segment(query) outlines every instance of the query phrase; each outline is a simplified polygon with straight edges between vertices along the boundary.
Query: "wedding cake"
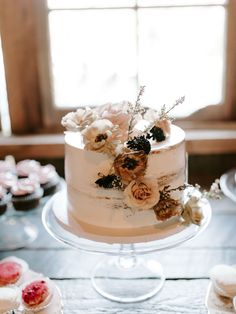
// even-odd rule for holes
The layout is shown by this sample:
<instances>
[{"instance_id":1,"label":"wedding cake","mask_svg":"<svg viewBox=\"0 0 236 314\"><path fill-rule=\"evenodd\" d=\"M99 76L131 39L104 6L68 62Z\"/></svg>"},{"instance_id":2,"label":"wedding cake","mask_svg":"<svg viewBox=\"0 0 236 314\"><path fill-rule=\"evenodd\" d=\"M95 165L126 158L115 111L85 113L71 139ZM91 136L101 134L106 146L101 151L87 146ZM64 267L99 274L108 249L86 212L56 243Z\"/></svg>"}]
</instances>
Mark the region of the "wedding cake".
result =
<instances>
[{"instance_id":1,"label":"wedding cake","mask_svg":"<svg viewBox=\"0 0 236 314\"><path fill-rule=\"evenodd\" d=\"M62 120L62 125L66 128L65 137L65 175L67 186L67 206L68 214L76 220L84 231L91 234L113 237L133 237L153 234L165 230L174 221L177 225L181 221L184 207L186 203L183 199L183 194L186 187L186 169L185 132L180 128L172 124L169 112L184 101L184 97L180 98L169 108L163 106L159 112L144 107L139 103L143 91L142 87L135 103L124 102L116 104L107 104L93 109L89 108L79 109L66 115ZM194 222L199 224L203 215L199 212Z\"/></svg>"}]
</instances>

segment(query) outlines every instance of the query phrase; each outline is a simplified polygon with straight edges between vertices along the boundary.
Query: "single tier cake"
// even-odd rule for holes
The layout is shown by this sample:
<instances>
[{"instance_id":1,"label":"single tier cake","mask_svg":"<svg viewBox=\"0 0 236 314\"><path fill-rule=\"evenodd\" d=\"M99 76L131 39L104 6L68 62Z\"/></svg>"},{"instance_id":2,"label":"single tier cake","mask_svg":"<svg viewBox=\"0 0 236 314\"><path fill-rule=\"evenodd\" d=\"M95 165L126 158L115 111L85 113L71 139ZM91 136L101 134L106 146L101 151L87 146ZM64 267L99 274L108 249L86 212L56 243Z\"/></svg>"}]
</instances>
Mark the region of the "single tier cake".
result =
<instances>
[{"instance_id":1,"label":"single tier cake","mask_svg":"<svg viewBox=\"0 0 236 314\"><path fill-rule=\"evenodd\" d=\"M62 125L68 130L65 134L65 171L67 187L67 206L69 214L77 221L85 232L92 234L120 237L147 235L155 233L159 228L167 228L170 221L179 221L183 210L183 192L186 187L186 167L185 134L182 129L172 124L168 114L176 105L183 102L184 98L178 99L171 108L162 107L160 113L142 106L139 101L143 91L142 87L135 104L125 102L117 104L109 104L93 109L79 109L66 115L62 120Z\"/></svg>"}]
</instances>

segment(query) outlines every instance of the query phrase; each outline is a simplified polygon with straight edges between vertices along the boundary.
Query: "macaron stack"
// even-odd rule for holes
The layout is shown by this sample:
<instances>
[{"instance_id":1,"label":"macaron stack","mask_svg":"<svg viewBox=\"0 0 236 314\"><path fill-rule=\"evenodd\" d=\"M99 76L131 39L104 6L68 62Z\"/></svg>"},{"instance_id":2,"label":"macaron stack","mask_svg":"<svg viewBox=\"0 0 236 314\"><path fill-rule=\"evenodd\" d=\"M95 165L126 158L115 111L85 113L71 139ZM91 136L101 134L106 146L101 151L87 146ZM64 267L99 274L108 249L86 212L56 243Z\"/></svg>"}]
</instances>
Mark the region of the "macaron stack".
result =
<instances>
[{"instance_id":1,"label":"macaron stack","mask_svg":"<svg viewBox=\"0 0 236 314\"><path fill-rule=\"evenodd\" d=\"M222 302L226 304L228 308L233 308L236 313L236 267L227 265L221 264L219 265L214 266L210 272L210 277L212 284L213 289L216 295L219 299Z\"/></svg>"}]
</instances>

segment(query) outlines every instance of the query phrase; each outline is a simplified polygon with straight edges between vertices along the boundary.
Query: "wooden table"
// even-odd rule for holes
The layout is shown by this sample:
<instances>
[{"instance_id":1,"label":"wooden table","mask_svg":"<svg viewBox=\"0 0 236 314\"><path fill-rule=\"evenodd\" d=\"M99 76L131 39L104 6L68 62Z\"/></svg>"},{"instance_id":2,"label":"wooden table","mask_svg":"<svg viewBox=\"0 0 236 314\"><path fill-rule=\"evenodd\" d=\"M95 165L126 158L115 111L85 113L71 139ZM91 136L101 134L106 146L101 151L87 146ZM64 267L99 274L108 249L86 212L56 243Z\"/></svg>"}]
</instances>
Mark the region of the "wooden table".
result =
<instances>
[{"instance_id":1,"label":"wooden table","mask_svg":"<svg viewBox=\"0 0 236 314\"><path fill-rule=\"evenodd\" d=\"M213 212L213 217L208 229L197 238L177 248L152 254L152 257L160 261L164 267L167 279L164 287L161 292L149 300L141 303L129 304L121 304L109 301L100 296L93 290L90 280L90 272L93 267L101 256L77 251L61 244L49 236L44 229L41 223L41 218L40 211L35 212L30 215L31 221L39 226L39 236L37 240L28 247L23 249L10 252L0 252L0 258L12 255L25 259L33 270L43 273L53 279L60 288L62 293L64 305L64 314L71 314L75 313L84 314L145 314L188 313L192 314L207 313L204 303L207 287L209 283L208 275L210 268L219 263L232 264L236 264L236 204L227 199L221 200L212 202Z\"/></svg>"}]
</instances>

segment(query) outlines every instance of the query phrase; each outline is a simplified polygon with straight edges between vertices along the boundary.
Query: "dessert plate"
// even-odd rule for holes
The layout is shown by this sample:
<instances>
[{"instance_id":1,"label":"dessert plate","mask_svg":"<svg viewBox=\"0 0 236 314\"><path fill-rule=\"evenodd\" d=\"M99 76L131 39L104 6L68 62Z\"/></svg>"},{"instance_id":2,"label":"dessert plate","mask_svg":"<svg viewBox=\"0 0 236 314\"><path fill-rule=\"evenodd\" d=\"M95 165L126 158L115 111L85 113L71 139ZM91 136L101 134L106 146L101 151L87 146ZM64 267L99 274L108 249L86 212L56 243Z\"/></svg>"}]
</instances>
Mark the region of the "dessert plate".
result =
<instances>
[{"instance_id":1,"label":"dessert plate","mask_svg":"<svg viewBox=\"0 0 236 314\"><path fill-rule=\"evenodd\" d=\"M224 194L228 197L233 201L236 202L236 168L234 168L223 174L220 178L220 186Z\"/></svg>"},{"instance_id":2,"label":"dessert plate","mask_svg":"<svg viewBox=\"0 0 236 314\"><path fill-rule=\"evenodd\" d=\"M37 311L37 314L63 314L63 304L61 299L62 299L60 290L57 285L53 282L52 281L53 285L54 291L53 297L48 307L39 311ZM26 278L25 279L26 281L30 281L35 280L41 277L44 277L44 275L40 273L35 272L31 270L29 270L29 271ZM22 313L24 313L24 310L22 310Z\"/></svg>"}]
</instances>

